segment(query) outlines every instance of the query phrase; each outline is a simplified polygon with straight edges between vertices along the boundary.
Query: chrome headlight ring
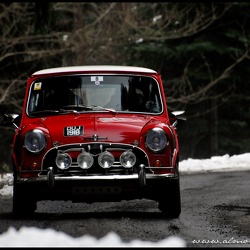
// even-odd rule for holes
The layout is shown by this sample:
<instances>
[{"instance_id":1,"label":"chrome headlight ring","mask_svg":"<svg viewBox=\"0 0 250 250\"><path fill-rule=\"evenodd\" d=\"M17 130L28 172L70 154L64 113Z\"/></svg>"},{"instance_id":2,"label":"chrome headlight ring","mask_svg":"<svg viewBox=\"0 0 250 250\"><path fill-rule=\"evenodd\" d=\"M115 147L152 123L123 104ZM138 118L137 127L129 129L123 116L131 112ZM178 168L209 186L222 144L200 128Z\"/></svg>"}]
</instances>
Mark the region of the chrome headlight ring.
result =
<instances>
[{"instance_id":1,"label":"chrome headlight ring","mask_svg":"<svg viewBox=\"0 0 250 250\"><path fill-rule=\"evenodd\" d=\"M92 166L94 162L94 158L93 157L90 153L86 152L82 152L79 156L78 154L77 160L78 166L83 169L88 169Z\"/></svg>"},{"instance_id":2,"label":"chrome headlight ring","mask_svg":"<svg viewBox=\"0 0 250 250\"><path fill-rule=\"evenodd\" d=\"M163 129L159 128L154 128L150 130L149 130L146 135L145 142L146 147L151 151L155 153L161 152L162 151L167 147L168 143L168 138L166 133Z\"/></svg>"},{"instance_id":3,"label":"chrome headlight ring","mask_svg":"<svg viewBox=\"0 0 250 250\"><path fill-rule=\"evenodd\" d=\"M59 169L64 170L68 169L71 165L72 163L72 159L69 154L65 153L58 153L58 154L55 160L56 164Z\"/></svg>"},{"instance_id":4,"label":"chrome headlight ring","mask_svg":"<svg viewBox=\"0 0 250 250\"><path fill-rule=\"evenodd\" d=\"M46 139L44 133L39 129L35 129L30 131L25 135L24 144L24 145L27 150L32 153L39 153L45 148L46 144Z\"/></svg>"},{"instance_id":5,"label":"chrome headlight ring","mask_svg":"<svg viewBox=\"0 0 250 250\"><path fill-rule=\"evenodd\" d=\"M120 161L121 165L125 168L131 168L135 165L136 161L136 157L134 153L132 151L128 150L126 151L124 151L120 156Z\"/></svg>"},{"instance_id":6,"label":"chrome headlight ring","mask_svg":"<svg viewBox=\"0 0 250 250\"><path fill-rule=\"evenodd\" d=\"M98 162L101 167L105 169L110 168L114 163L115 159L113 155L109 152L107 151L105 151L101 153L98 157Z\"/></svg>"}]
</instances>

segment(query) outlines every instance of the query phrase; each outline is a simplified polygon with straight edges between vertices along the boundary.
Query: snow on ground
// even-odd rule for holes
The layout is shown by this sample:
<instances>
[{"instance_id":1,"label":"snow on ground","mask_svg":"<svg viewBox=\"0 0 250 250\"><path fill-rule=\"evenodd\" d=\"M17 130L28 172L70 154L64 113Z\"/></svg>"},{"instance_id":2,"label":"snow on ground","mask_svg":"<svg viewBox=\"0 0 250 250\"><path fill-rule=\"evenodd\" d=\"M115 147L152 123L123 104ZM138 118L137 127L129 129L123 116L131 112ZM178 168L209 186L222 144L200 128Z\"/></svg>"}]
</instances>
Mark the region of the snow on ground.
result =
<instances>
[{"instance_id":1,"label":"snow on ground","mask_svg":"<svg viewBox=\"0 0 250 250\"><path fill-rule=\"evenodd\" d=\"M12 246L21 247L95 247L186 247L186 243L182 238L175 236L169 236L168 238L155 242L137 240L133 240L128 243L123 242L119 236L115 232L110 232L104 237L98 240L89 235L84 235L78 238L74 238L62 232L58 232L50 228L44 229L40 229L32 227L22 227L18 230L10 226L7 231L0 235L0 247L8 247ZM209 159L189 159L181 161L179 165L180 167L180 173L185 173L185 174L197 172L234 171L241 171L250 170L250 153L230 156L227 154L223 156L214 156ZM12 182L13 184L12 174L6 174L0 177L0 196L7 196L12 195ZM41 237L44 241L40 241ZM26 241L28 237L29 241Z\"/></svg>"}]
</instances>

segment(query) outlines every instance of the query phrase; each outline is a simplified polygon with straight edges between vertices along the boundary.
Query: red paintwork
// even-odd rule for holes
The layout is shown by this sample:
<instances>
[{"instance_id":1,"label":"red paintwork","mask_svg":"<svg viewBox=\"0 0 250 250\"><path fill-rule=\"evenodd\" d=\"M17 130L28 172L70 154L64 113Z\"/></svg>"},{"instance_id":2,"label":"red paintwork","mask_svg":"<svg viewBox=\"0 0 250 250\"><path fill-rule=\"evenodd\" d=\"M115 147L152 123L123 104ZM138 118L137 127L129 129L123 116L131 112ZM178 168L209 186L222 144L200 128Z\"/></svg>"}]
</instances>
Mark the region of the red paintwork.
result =
<instances>
[{"instance_id":1,"label":"red paintwork","mask_svg":"<svg viewBox=\"0 0 250 250\"><path fill-rule=\"evenodd\" d=\"M176 132L169 120L163 86L160 75L155 72L138 72L142 75L154 77L160 84L161 97L164 105L164 110L162 114L156 116L136 114L115 114L102 112L98 112L83 114L67 114L55 116L49 116L41 118L32 118L27 116L26 111L26 106L29 95L30 84L38 78L68 74L95 74L95 70L84 71L73 69L75 70L65 72L41 74L34 74L28 78L27 87L24 99L22 118L20 126L16 131L15 137L13 143L13 157L17 170L22 169L22 170L30 168L31 163L35 161L40 165L45 152L52 148L52 143L56 141L60 145L86 142L83 137L90 137L97 132L99 137L108 137L104 141L128 144L133 144L134 141L138 141L141 148L149 154L150 165L157 159L161 159L166 166L171 166L175 167L178 160L179 147ZM170 144L165 151L157 155L150 153L144 145L144 136L148 129L156 126L163 128L170 139ZM23 146L23 137L26 132L35 128L39 128L47 135L47 145L44 151L40 154L30 154ZM67 126L84 126L84 136L65 137L63 134L63 128ZM121 68L113 70L103 69L97 73L116 73L129 74L136 72Z\"/></svg>"}]
</instances>

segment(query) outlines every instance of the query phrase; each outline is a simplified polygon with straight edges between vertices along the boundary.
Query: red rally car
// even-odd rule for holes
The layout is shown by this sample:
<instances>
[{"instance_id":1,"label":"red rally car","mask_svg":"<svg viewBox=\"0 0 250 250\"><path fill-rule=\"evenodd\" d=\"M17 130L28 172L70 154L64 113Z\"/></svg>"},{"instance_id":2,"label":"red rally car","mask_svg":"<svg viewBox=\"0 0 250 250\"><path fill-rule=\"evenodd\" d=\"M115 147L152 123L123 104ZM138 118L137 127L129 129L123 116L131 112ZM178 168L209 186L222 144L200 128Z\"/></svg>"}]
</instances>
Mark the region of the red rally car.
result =
<instances>
[{"instance_id":1,"label":"red rally car","mask_svg":"<svg viewBox=\"0 0 250 250\"><path fill-rule=\"evenodd\" d=\"M13 213L19 215L34 213L40 200L60 200L76 202L104 202L139 199L149 199L158 202L158 209L168 217L177 219L181 212L181 202L178 164L179 160L179 147L176 126L178 119L185 119L180 116L184 111L174 112L169 117L162 80L160 74L151 69L141 67L127 66L97 65L93 66L76 66L53 68L41 70L34 73L28 78L22 113L15 117L5 114L1 124L5 125L14 124L15 132L12 147L13 173Z\"/></svg>"}]
</instances>

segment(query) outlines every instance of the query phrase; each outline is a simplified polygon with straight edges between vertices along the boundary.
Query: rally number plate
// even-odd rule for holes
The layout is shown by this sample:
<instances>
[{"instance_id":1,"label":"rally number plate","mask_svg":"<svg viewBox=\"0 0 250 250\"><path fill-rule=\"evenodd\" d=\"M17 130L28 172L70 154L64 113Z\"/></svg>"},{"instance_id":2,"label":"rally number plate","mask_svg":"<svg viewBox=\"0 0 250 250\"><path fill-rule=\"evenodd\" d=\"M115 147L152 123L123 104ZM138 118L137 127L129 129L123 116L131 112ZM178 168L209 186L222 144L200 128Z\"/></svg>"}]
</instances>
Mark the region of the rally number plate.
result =
<instances>
[{"instance_id":1,"label":"rally number plate","mask_svg":"<svg viewBox=\"0 0 250 250\"><path fill-rule=\"evenodd\" d=\"M69 127L65 127L64 130L64 136L79 136L84 134L84 130L83 126L67 126Z\"/></svg>"}]
</instances>

